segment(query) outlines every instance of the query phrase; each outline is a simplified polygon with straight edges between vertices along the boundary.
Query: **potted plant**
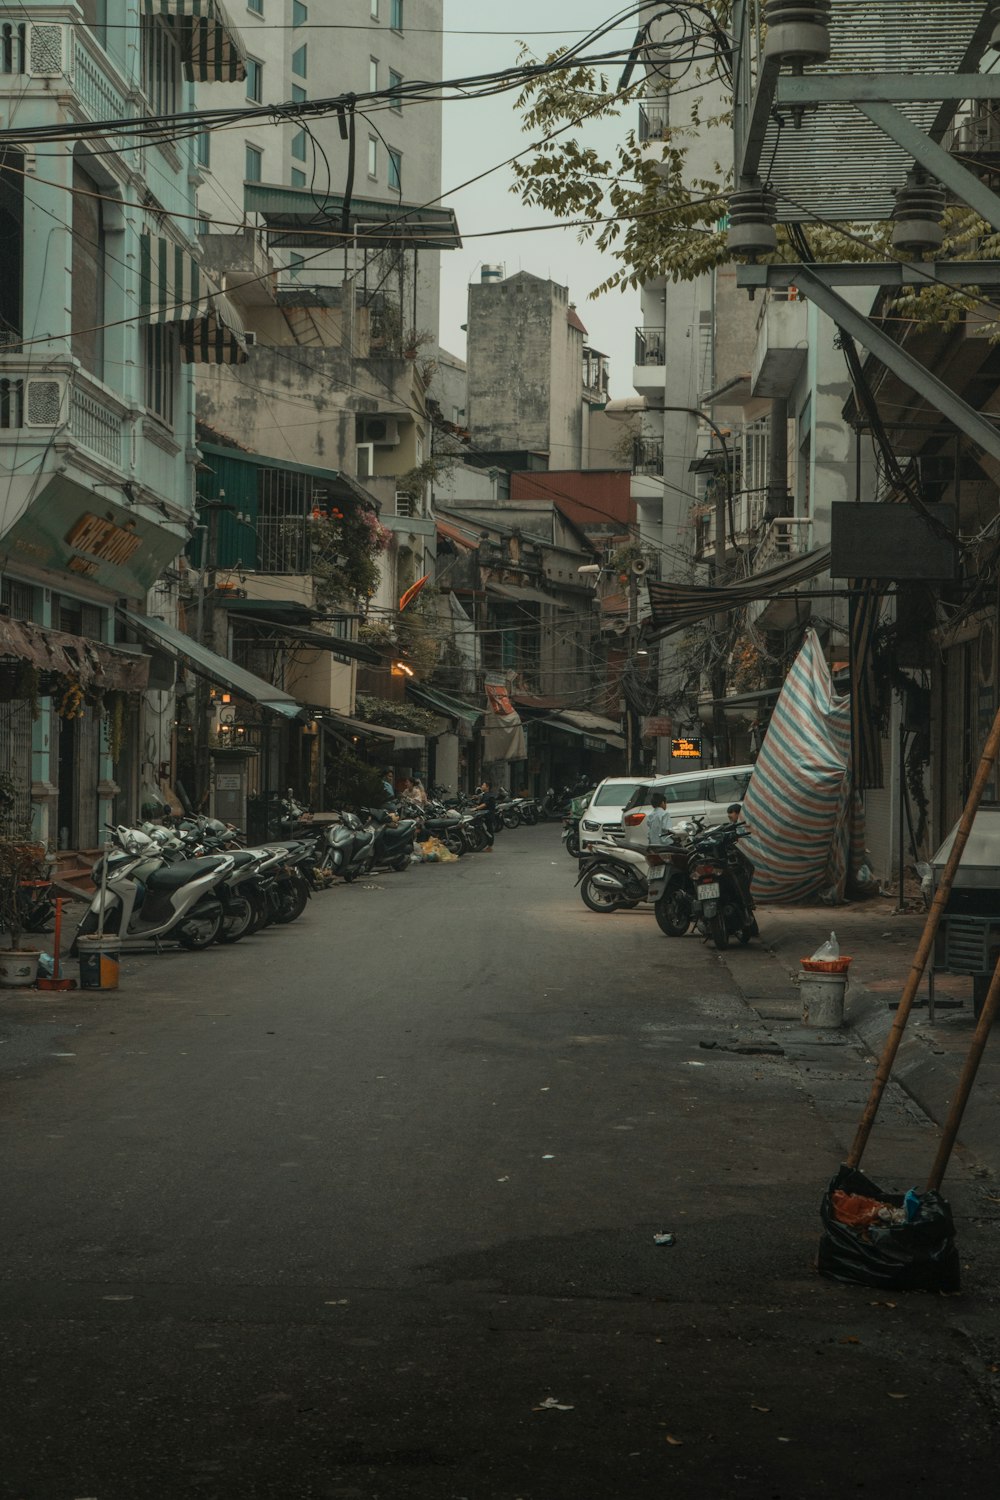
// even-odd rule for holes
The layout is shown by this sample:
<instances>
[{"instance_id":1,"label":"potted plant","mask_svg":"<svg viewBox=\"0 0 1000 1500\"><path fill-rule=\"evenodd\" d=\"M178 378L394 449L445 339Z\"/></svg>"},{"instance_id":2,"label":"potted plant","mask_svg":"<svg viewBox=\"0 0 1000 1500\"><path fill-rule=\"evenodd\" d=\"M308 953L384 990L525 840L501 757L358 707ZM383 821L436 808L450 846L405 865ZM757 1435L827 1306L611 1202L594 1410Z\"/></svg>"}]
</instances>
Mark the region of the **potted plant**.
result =
<instances>
[{"instance_id":1,"label":"potted plant","mask_svg":"<svg viewBox=\"0 0 1000 1500\"><path fill-rule=\"evenodd\" d=\"M18 817L16 807L15 782L8 772L0 772L0 931L9 935L9 947L0 949L0 987L14 987L32 985L37 977L38 951L21 947L23 927L23 884L37 876L43 850L31 840L30 821Z\"/></svg>"}]
</instances>

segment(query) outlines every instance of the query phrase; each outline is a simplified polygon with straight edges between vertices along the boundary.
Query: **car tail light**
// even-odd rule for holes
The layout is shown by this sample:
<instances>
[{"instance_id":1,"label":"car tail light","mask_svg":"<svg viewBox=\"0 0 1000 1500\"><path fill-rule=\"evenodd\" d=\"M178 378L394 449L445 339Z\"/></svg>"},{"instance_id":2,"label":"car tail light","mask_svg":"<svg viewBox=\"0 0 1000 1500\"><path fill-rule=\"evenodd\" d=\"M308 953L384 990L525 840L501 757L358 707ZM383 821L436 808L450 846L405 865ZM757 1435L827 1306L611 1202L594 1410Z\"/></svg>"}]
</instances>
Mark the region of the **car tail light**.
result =
<instances>
[{"instance_id":1,"label":"car tail light","mask_svg":"<svg viewBox=\"0 0 1000 1500\"><path fill-rule=\"evenodd\" d=\"M628 827L638 827L645 819L646 815L642 812L633 812L624 816L623 821L624 825Z\"/></svg>"}]
</instances>

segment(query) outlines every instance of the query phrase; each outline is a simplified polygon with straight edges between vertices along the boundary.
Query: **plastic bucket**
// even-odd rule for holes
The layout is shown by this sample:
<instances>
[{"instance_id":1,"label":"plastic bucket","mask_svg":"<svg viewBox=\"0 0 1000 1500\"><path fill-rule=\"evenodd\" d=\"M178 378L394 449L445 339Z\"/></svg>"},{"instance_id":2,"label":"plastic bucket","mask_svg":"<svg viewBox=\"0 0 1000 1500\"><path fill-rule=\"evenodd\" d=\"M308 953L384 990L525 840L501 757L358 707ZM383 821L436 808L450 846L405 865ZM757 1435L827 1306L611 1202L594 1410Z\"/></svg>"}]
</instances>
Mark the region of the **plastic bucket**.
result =
<instances>
[{"instance_id":1,"label":"plastic bucket","mask_svg":"<svg viewBox=\"0 0 1000 1500\"><path fill-rule=\"evenodd\" d=\"M89 935L77 938L80 981L80 988L87 990L116 990L119 986L119 974L121 943L119 936Z\"/></svg>"},{"instance_id":2,"label":"plastic bucket","mask_svg":"<svg viewBox=\"0 0 1000 1500\"><path fill-rule=\"evenodd\" d=\"M835 973L813 972L803 969L799 983L803 1010L802 1014L803 1024L819 1028L837 1028L843 1026L845 994L848 978L847 972Z\"/></svg>"},{"instance_id":3,"label":"plastic bucket","mask_svg":"<svg viewBox=\"0 0 1000 1500\"><path fill-rule=\"evenodd\" d=\"M0 987L23 987L32 985L36 982L39 956L37 952L20 950L4 950L0 955Z\"/></svg>"}]
</instances>

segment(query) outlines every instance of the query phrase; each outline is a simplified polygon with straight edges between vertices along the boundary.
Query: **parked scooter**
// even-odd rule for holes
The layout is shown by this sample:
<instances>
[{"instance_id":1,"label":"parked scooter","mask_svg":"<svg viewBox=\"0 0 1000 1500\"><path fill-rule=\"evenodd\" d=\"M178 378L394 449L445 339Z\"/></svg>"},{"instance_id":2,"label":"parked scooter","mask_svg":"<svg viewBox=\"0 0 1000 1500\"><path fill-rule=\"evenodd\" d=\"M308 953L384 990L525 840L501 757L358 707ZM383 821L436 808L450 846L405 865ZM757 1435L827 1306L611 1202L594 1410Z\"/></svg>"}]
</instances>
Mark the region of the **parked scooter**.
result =
<instances>
[{"instance_id":1,"label":"parked scooter","mask_svg":"<svg viewBox=\"0 0 1000 1500\"><path fill-rule=\"evenodd\" d=\"M581 851L579 830L583 814L593 794L592 788L585 793L573 799L571 803L569 812L564 819L564 830L562 836L568 854L574 858L579 858Z\"/></svg>"},{"instance_id":2,"label":"parked scooter","mask_svg":"<svg viewBox=\"0 0 1000 1500\"><path fill-rule=\"evenodd\" d=\"M634 907L648 898L649 862L641 851L602 840L593 846L586 857L581 860L576 883L580 888L581 897L585 905L594 912L609 913L625 907Z\"/></svg>"},{"instance_id":3,"label":"parked scooter","mask_svg":"<svg viewBox=\"0 0 1000 1500\"><path fill-rule=\"evenodd\" d=\"M719 950L726 949L730 936L735 936L745 946L758 932L746 862L738 848L739 839L749 836L751 830L744 824L735 824L704 832L696 838L690 868L695 894L692 913Z\"/></svg>"},{"instance_id":4,"label":"parked scooter","mask_svg":"<svg viewBox=\"0 0 1000 1500\"><path fill-rule=\"evenodd\" d=\"M327 845L324 855L324 865L349 883L371 872L375 861L375 829L366 828L355 814L342 811L339 824L330 825L326 837Z\"/></svg>"},{"instance_id":5,"label":"parked scooter","mask_svg":"<svg viewBox=\"0 0 1000 1500\"><path fill-rule=\"evenodd\" d=\"M95 933L101 925L105 933L119 937L125 950L163 941L176 942L191 950L204 949L215 941L222 926L229 897L224 884L234 869L234 860L229 854L167 862L153 839L139 831L120 827L114 835L119 848L106 851L92 868L96 893L78 928L71 952L76 952L76 938Z\"/></svg>"},{"instance_id":6,"label":"parked scooter","mask_svg":"<svg viewBox=\"0 0 1000 1500\"><path fill-rule=\"evenodd\" d=\"M362 809L367 817L369 826L374 830L374 864L400 872L409 869L418 824L414 818L401 816L394 823L387 809Z\"/></svg>"}]
</instances>

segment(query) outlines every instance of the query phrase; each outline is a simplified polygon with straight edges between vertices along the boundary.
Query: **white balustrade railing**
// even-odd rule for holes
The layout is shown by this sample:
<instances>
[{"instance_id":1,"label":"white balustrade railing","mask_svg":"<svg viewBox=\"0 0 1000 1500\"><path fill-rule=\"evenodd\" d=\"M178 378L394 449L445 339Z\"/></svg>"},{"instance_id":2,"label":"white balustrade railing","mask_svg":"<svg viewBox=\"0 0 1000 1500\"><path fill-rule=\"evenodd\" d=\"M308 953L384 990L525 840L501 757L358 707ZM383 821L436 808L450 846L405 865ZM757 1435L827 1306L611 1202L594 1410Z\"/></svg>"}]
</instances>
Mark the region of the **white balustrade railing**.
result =
<instances>
[{"instance_id":1,"label":"white balustrade railing","mask_svg":"<svg viewBox=\"0 0 1000 1500\"><path fill-rule=\"evenodd\" d=\"M114 407L106 399L77 380L73 386L70 399L70 434L80 445L118 469L123 467L123 450L124 418L122 412Z\"/></svg>"},{"instance_id":2,"label":"white balustrade railing","mask_svg":"<svg viewBox=\"0 0 1000 1500\"><path fill-rule=\"evenodd\" d=\"M808 550L809 540L810 518L798 516L776 517L770 522L752 562L755 573L778 565L790 557L801 554Z\"/></svg>"}]
</instances>

